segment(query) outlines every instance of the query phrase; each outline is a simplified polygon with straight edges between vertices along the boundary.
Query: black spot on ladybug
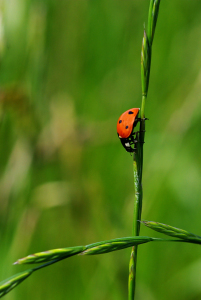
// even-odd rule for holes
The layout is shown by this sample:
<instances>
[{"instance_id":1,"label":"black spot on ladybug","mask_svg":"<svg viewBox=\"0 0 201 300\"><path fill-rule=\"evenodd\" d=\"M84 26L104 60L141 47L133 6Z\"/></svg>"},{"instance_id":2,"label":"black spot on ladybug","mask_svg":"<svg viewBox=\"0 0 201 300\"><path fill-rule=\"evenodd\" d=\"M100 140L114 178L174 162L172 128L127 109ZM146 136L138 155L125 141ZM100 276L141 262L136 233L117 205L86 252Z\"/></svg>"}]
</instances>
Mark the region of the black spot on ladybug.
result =
<instances>
[{"instance_id":1,"label":"black spot on ladybug","mask_svg":"<svg viewBox=\"0 0 201 300\"><path fill-rule=\"evenodd\" d=\"M126 126L126 128L127 130L129 126Z\"/></svg>"},{"instance_id":2,"label":"black spot on ladybug","mask_svg":"<svg viewBox=\"0 0 201 300\"><path fill-rule=\"evenodd\" d=\"M122 120L119 120L119 124L122 123Z\"/></svg>"},{"instance_id":3,"label":"black spot on ladybug","mask_svg":"<svg viewBox=\"0 0 201 300\"><path fill-rule=\"evenodd\" d=\"M131 111L129 111L128 114L133 114L133 112Z\"/></svg>"}]
</instances>

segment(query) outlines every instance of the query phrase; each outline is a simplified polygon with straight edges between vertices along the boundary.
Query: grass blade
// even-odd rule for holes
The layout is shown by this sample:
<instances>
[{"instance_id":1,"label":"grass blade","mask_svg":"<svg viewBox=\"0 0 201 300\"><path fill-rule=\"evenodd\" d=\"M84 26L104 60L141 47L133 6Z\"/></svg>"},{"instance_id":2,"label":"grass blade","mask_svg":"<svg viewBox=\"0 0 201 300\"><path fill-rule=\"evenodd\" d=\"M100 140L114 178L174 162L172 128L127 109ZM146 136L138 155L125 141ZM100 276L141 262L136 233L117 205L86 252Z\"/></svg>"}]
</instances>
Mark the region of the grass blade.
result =
<instances>
[{"instance_id":1,"label":"grass blade","mask_svg":"<svg viewBox=\"0 0 201 300\"><path fill-rule=\"evenodd\" d=\"M30 264L50 262L55 260L58 261L72 256L77 254L84 255L92 255L106 253L122 249L156 240L161 240L156 238L146 237L123 237L125 238L120 238L103 241L87 245L87 246L68 247L68 248L55 249L37 253L29 255L16 261L14 264Z\"/></svg>"},{"instance_id":2,"label":"grass blade","mask_svg":"<svg viewBox=\"0 0 201 300\"><path fill-rule=\"evenodd\" d=\"M79 254L81 255L90 255L101 254L119 250L127 248L132 246L141 244L149 242L154 240L154 238L148 237L141 237L135 236L137 237L133 237L121 238L105 241L94 244L93 244L86 246L88 248L83 252Z\"/></svg>"},{"instance_id":3,"label":"grass blade","mask_svg":"<svg viewBox=\"0 0 201 300\"><path fill-rule=\"evenodd\" d=\"M58 249L51 250L30 255L24 258L18 260L15 264L29 264L45 262L45 264L42 264L36 267L17 274L5 280L0 283L0 298L4 296L24 280L30 276L33 272L41 269L45 267L49 266L66 258L77 254L84 255L93 255L106 253L119 250L149 242L154 241L179 241L177 240L172 240L157 238L148 237L140 236L136 236L132 237L127 237L114 239L95 243L85 246L81 246ZM133 292L133 272L131 272L129 276L129 283ZM134 265L130 264L130 269L132 269Z\"/></svg>"},{"instance_id":4,"label":"grass blade","mask_svg":"<svg viewBox=\"0 0 201 300\"><path fill-rule=\"evenodd\" d=\"M57 249L50 250L33 254L27 256L16 261L14 264L31 264L48 262L54 260L58 260L72 256L77 254L85 250L87 248L84 246L79 246L77 247L73 247Z\"/></svg>"},{"instance_id":5,"label":"grass blade","mask_svg":"<svg viewBox=\"0 0 201 300\"><path fill-rule=\"evenodd\" d=\"M0 298L7 294L9 292L19 284L27 278L34 272L32 271L34 270L30 269L23 272L17 274L1 282L0 283Z\"/></svg>"},{"instance_id":6,"label":"grass blade","mask_svg":"<svg viewBox=\"0 0 201 300\"><path fill-rule=\"evenodd\" d=\"M188 242L199 244L201 244L201 237L197 235L191 233L185 230L181 229L168 225L161 223L150 221L142 221L143 224L150 228L154 230L173 237L182 239Z\"/></svg>"},{"instance_id":7,"label":"grass blade","mask_svg":"<svg viewBox=\"0 0 201 300\"><path fill-rule=\"evenodd\" d=\"M150 45L151 47L153 40L155 31L158 15L160 3L160 0L151 0L150 3L149 11L148 24L148 33L147 33Z\"/></svg>"},{"instance_id":8,"label":"grass blade","mask_svg":"<svg viewBox=\"0 0 201 300\"><path fill-rule=\"evenodd\" d=\"M147 96L148 87L149 83L150 68L151 62L151 48L150 48L148 39L145 29L142 42L141 59L141 73L142 91L142 96Z\"/></svg>"}]
</instances>

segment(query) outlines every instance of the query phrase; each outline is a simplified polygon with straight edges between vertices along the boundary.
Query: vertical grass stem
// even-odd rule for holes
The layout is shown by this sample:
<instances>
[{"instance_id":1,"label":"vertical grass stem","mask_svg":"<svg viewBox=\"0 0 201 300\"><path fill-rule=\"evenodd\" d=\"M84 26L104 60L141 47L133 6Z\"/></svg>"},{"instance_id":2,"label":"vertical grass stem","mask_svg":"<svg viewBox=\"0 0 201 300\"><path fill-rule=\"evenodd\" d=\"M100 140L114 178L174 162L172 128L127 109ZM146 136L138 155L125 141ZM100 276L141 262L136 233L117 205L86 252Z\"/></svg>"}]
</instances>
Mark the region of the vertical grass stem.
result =
<instances>
[{"instance_id":1,"label":"vertical grass stem","mask_svg":"<svg viewBox=\"0 0 201 300\"><path fill-rule=\"evenodd\" d=\"M149 10L148 17L148 33L147 35L145 28L142 42L141 59L141 72L142 92L141 115L140 127L140 131L136 138L138 140L136 152L134 154L133 159L134 181L135 194L134 201L134 208L133 231L133 235L138 236L140 232L140 225L142 206L142 179L143 157L143 148L145 133L145 106L149 84L150 70L151 62L152 44L154 36L158 15L160 0L150 0ZM130 300L134 300L135 294L136 276L137 254L137 245L132 248L129 266L128 299Z\"/></svg>"}]
</instances>

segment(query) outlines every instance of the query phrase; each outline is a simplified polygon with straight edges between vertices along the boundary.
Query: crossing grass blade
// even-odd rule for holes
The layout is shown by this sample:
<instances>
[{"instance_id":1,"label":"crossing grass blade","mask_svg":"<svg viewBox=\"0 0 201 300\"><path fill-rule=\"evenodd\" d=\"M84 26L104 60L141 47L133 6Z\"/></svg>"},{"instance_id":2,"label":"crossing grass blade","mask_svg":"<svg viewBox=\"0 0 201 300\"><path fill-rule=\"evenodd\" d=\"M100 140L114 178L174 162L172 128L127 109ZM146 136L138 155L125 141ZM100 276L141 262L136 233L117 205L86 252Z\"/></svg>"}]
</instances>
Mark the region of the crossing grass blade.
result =
<instances>
[{"instance_id":1,"label":"crossing grass blade","mask_svg":"<svg viewBox=\"0 0 201 300\"><path fill-rule=\"evenodd\" d=\"M27 278L33 273L33 270L31 269L17 274L1 282L0 283L0 298L4 296L19 284Z\"/></svg>"},{"instance_id":2,"label":"crossing grass blade","mask_svg":"<svg viewBox=\"0 0 201 300\"><path fill-rule=\"evenodd\" d=\"M191 233L185 230L181 229L168 225L161 223L150 221L142 221L143 224L152 229L158 232L160 232L169 236L176 237L174 238L179 238L186 241L187 242L199 244L201 244L201 237L197 235Z\"/></svg>"},{"instance_id":3,"label":"crossing grass blade","mask_svg":"<svg viewBox=\"0 0 201 300\"><path fill-rule=\"evenodd\" d=\"M0 283L0 298L4 296L8 293L19 284L31 275L33 272L41 269L57 262L63 259L62 257L58 259L56 259L51 261L36 267L17 274L1 282Z\"/></svg>"},{"instance_id":4,"label":"crossing grass blade","mask_svg":"<svg viewBox=\"0 0 201 300\"><path fill-rule=\"evenodd\" d=\"M77 247L72 247L57 249L50 250L33 254L27 256L16 261L14 264L30 264L43 263L51 261L57 259L63 259L77 254L85 250L87 248L84 246L79 246Z\"/></svg>"},{"instance_id":5,"label":"crossing grass blade","mask_svg":"<svg viewBox=\"0 0 201 300\"><path fill-rule=\"evenodd\" d=\"M93 255L106 253L114 251L123 249L137 245L149 242L154 240L154 238L148 237L139 237L138 236L134 237L120 238L106 241L100 242L86 246L87 248L86 250L79 254L82 255Z\"/></svg>"},{"instance_id":6,"label":"crossing grass blade","mask_svg":"<svg viewBox=\"0 0 201 300\"><path fill-rule=\"evenodd\" d=\"M16 261L14 264L30 264L50 262L54 260L59 260L67 258L77 254L84 255L92 255L106 253L122 249L156 240L162 240L158 239L149 237L141 237L135 236L137 237L127 237L108 240L95 243L84 246L71 247L67 248L55 249L37 253L29 255Z\"/></svg>"},{"instance_id":7,"label":"crossing grass blade","mask_svg":"<svg viewBox=\"0 0 201 300\"><path fill-rule=\"evenodd\" d=\"M81 246L58 249L51 250L34 254L28 256L18 260L15 264L22 264L45 263L33 268L17 274L7 279L0 283L0 298L4 296L24 280L30 276L34 272L43 268L51 265L71 256L78 254L81 255L93 255L107 253L135 246L149 242L154 241L181 241L179 240L173 240L169 239L155 238L143 236L136 236L132 237L127 237L108 240L87 245L88 246ZM129 283L132 284L132 281Z\"/></svg>"}]
</instances>

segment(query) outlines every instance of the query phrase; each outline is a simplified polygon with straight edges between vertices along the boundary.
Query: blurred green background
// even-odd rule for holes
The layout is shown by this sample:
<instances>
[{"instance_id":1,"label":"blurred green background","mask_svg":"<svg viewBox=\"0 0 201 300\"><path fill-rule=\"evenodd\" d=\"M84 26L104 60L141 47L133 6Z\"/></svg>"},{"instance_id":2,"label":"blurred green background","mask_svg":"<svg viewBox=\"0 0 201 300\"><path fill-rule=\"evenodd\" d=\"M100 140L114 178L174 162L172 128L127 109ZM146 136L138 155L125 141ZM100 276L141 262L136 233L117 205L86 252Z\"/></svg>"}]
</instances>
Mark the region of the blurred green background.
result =
<instances>
[{"instance_id":1,"label":"blurred green background","mask_svg":"<svg viewBox=\"0 0 201 300\"><path fill-rule=\"evenodd\" d=\"M0 281L27 268L22 266L11 266L19 258L35 252L61 247L81 245L132 234L133 188L132 158L121 145L116 135L116 122L121 113L132 107L141 107L140 56L143 27L147 20L149 1L145 0L39 0L6 0L0 2L0 171L1 175L0 184ZM201 235L201 151L201 4L200 0L162 1L154 40L149 92L146 107L147 124L146 141L144 149L144 165L143 182L144 194L142 218L166 223ZM8 300L29 299L123 300L127 298L127 283L130 248L105 255L84 257L73 257L37 272L6 296ZM182 299L191 300L201 299L201 254L199 246L186 244L150 243L139 247L136 300ZM141 235L162 236L147 228L141 227Z\"/></svg>"}]
</instances>

